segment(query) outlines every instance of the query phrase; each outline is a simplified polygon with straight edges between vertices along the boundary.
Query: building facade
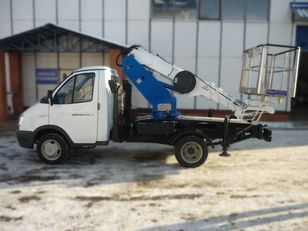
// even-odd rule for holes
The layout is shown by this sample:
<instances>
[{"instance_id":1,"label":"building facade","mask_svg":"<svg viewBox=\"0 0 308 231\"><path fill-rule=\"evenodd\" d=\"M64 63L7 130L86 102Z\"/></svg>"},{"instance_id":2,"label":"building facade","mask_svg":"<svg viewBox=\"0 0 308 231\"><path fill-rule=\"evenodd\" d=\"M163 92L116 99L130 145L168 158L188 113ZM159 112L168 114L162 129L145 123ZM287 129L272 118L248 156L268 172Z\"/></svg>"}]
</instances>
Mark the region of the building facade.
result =
<instances>
[{"instance_id":1,"label":"building facade","mask_svg":"<svg viewBox=\"0 0 308 231\"><path fill-rule=\"evenodd\" d=\"M239 92L243 50L261 44L272 43L290 45L296 45L298 38L298 27L308 27L305 17L295 21L290 6L290 0L174 0L41 0L0 0L0 39L50 23L127 45L140 44L150 51L156 53L180 67L194 73L204 80L216 83L231 95L239 99L244 99ZM46 90L54 88L55 84L39 84L36 80L36 70L41 68L57 68L58 82L71 71L82 66L95 65L110 65L110 55L108 51L104 52L81 52L63 52L58 55L53 52L22 52L22 74L23 104L27 107L38 101L42 96L46 94ZM200 97L190 98L178 95L178 108L195 110L210 109L224 109L223 107ZM147 108L148 104L139 93L134 90L133 95L133 106L137 108ZM291 101L285 101L275 108L279 111L291 111ZM7 88L8 105L12 104L10 98L10 84L6 83Z\"/></svg>"}]
</instances>

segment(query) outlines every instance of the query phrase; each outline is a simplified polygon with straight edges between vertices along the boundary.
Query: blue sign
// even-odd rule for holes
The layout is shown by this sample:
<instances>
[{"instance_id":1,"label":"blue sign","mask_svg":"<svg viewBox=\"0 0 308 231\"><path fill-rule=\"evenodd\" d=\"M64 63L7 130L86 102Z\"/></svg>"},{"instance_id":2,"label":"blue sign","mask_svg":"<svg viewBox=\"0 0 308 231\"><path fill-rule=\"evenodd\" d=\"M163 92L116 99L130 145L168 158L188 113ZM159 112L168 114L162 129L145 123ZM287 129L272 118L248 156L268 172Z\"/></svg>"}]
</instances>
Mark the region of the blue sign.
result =
<instances>
[{"instance_id":1,"label":"blue sign","mask_svg":"<svg viewBox=\"0 0 308 231\"><path fill-rule=\"evenodd\" d=\"M36 84L57 84L58 82L58 69L52 68L37 68L36 71Z\"/></svg>"},{"instance_id":2,"label":"blue sign","mask_svg":"<svg viewBox=\"0 0 308 231\"><path fill-rule=\"evenodd\" d=\"M288 95L288 91L286 90L282 90L270 89L266 89L265 93L269 95L275 95L282 96L286 96Z\"/></svg>"}]
</instances>

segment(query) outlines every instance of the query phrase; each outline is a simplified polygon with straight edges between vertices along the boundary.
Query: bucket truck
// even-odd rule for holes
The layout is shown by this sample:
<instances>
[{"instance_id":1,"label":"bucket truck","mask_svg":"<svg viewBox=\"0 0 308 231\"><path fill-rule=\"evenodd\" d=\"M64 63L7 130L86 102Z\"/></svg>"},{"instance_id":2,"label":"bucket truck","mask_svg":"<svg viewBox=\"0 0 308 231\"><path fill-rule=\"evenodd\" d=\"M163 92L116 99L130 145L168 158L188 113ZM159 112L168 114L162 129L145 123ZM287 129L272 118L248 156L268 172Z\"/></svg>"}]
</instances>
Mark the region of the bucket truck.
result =
<instances>
[{"instance_id":1,"label":"bucket truck","mask_svg":"<svg viewBox=\"0 0 308 231\"><path fill-rule=\"evenodd\" d=\"M128 80L121 81L117 72L113 69L101 66L83 68L75 71L52 91L48 91L47 96L24 112L20 117L17 132L17 138L20 146L27 148L36 147L39 158L49 164L57 164L62 162L66 159L69 149L84 147L94 147L98 145L107 145L109 141L120 142L146 142L166 144L174 146L176 160L184 167L197 167L203 164L208 156L208 146L213 147L221 145L223 150L220 156L229 156L227 149L230 144L252 138L263 139L271 142L271 131L263 124L258 122L263 113L274 113L273 102L280 102L285 98L295 96L300 49L296 47L268 44L264 44L244 51L241 83L240 90L248 98L245 102L235 99L214 84L210 83L190 72L182 69L147 51L140 46L134 46L124 49L118 57L117 62L121 67ZM177 109L176 98L173 93L184 95L188 97L203 96L231 110L232 114L223 118L190 116L182 115ZM152 112L144 115L133 116L131 105L131 93L132 85L139 91L150 104ZM277 87L276 79L284 82ZM282 51L272 51L272 47L282 49ZM279 74L283 76L277 78Z\"/></svg>"}]
</instances>

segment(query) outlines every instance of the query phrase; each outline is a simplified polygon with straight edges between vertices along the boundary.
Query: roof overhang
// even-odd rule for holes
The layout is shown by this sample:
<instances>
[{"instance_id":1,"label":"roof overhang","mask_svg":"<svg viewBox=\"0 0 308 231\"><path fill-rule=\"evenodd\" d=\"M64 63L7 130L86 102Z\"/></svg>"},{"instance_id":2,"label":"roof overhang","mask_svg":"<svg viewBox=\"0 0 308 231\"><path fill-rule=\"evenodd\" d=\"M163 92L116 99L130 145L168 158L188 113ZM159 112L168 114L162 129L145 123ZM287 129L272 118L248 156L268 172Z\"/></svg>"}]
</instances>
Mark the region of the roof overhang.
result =
<instances>
[{"instance_id":1,"label":"roof overhang","mask_svg":"<svg viewBox=\"0 0 308 231\"><path fill-rule=\"evenodd\" d=\"M127 48L127 45L126 45L109 40L84 33L49 23L42 26L17 34L4 38L0 40L0 49L6 51L30 51L53 52L98 52L106 50L110 48L115 48L120 49Z\"/></svg>"},{"instance_id":2,"label":"roof overhang","mask_svg":"<svg viewBox=\"0 0 308 231\"><path fill-rule=\"evenodd\" d=\"M290 6L292 10L293 16L293 20L296 21L308 21L308 2L290 2Z\"/></svg>"}]
</instances>

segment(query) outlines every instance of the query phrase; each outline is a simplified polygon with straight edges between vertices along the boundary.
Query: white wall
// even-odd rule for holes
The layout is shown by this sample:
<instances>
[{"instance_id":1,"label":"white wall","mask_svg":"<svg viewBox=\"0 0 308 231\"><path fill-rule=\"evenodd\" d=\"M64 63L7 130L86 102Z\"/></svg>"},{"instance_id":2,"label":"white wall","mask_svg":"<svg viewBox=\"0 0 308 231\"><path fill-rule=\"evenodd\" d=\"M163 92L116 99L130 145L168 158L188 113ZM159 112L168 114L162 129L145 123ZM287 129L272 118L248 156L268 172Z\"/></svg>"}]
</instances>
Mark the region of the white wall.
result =
<instances>
[{"instance_id":1,"label":"white wall","mask_svg":"<svg viewBox=\"0 0 308 231\"><path fill-rule=\"evenodd\" d=\"M79 30L79 1L77 0L58 0L58 9L59 25L65 27L75 30Z\"/></svg>"},{"instance_id":2,"label":"white wall","mask_svg":"<svg viewBox=\"0 0 308 231\"><path fill-rule=\"evenodd\" d=\"M80 68L80 60L79 53L68 53L64 52L59 54L59 66L60 70L69 69L74 70Z\"/></svg>"},{"instance_id":3,"label":"white wall","mask_svg":"<svg viewBox=\"0 0 308 231\"><path fill-rule=\"evenodd\" d=\"M266 44L267 42L268 27L268 23L264 22L247 22L246 25L246 29L245 46L245 50L260 44Z\"/></svg>"},{"instance_id":4,"label":"white wall","mask_svg":"<svg viewBox=\"0 0 308 231\"><path fill-rule=\"evenodd\" d=\"M127 41L129 45L139 44L146 48L147 50L149 47L149 28L150 6L150 1L140 0L132 0L128 1L128 9L127 16L128 20L127 37Z\"/></svg>"},{"instance_id":5,"label":"white wall","mask_svg":"<svg viewBox=\"0 0 308 231\"><path fill-rule=\"evenodd\" d=\"M109 39L123 43L125 43L126 38L125 37L125 5L123 0L104 0L105 12L104 10L105 28L105 38Z\"/></svg>"},{"instance_id":6,"label":"white wall","mask_svg":"<svg viewBox=\"0 0 308 231\"><path fill-rule=\"evenodd\" d=\"M33 28L33 4L32 0L12 0L12 4L13 22L13 32L14 34L22 32Z\"/></svg>"},{"instance_id":7,"label":"white wall","mask_svg":"<svg viewBox=\"0 0 308 231\"><path fill-rule=\"evenodd\" d=\"M50 53L38 52L37 55L37 68L57 68L57 57L56 53ZM56 84L39 84L41 85L37 85L38 95L38 100L40 99L47 94L47 90L51 90L55 88L56 86Z\"/></svg>"},{"instance_id":8,"label":"white wall","mask_svg":"<svg viewBox=\"0 0 308 231\"><path fill-rule=\"evenodd\" d=\"M150 2L142 0L128 0L127 21L127 44L132 45L136 44L141 45L147 49L149 48L149 28ZM132 92L132 107L139 108L148 108L148 103L145 99L137 90L133 85Z\"/></svg>"},{"instance_id":9,"label":"white wall","mask_svg":"<svg viewBox=\"0 0 308 231\"><path fill-rule=\"evenodd\" d=\"M158 53L168 61L170 62L172 59L172 22L168 21L165 21L153 20L151 24L152 28L151 39L151 49L153 53Z\"/></svg>"},{"instance_id":10,"label":"white wall","mask_svg":"<svg viewBox=\"0 0 308 231\"><path fill-rule=\"evenodd\" d=\"M6 37L11 35L10 15L10 0L4 0L0 1L0 37L1 38Z\"/></svg>"},{"instance_id":11,"label":"white wall","mask_svg":"<svg viewBox=\"0 0 308 231\"><path fill-rule=\"evenodd\" d=\"M221 69L221 83L220 87L224 89L228 93L235 98L239 99L240 97L239 88L241 71L242 59L242 55L244 40L243 42L244 36L243 38L244 30L244 22L223 22L222 27L222 46ZM223 106L219 106L219 109L227 109Z\"/></svg>"},{"instance_id":12,"label":"white wall","mask_svg":"<svg viewBox=\"0 0 308 231\"><path fill-rule=\"evenodd\" d=\"M103 56L104 54L102 53L82 53L82 67L89 66L99 66L103 65L103 61L104 57ZM107 57L105 54L105 59L109 59L109 56L107 52Z\"/></svg>"},{"instance_id":13,"label":"white wall","mask_svg":"<svg viewBox=\"0 0 308 231\"><path fill-rule=\"evenodd\" d=\"M101 37L103 36L103 25L102 27L103 8L102 1L100 0L81 0L81 30L82 32Z\"/></svg>"},{"instance_id":14,"label":"white wall","mask_svg":"<svg viewBox=\"0 0 308 231\"><path fill-rule=\"evenodd\" d=\"M35 23L36 27L41 26L47 23L56 23L56 0L36 0L35 3L35 15L36 19Z\"/></svg>"},{"instance_id":15,"label":"white wall","mask_svg":"<svg viewBox=\"0 0 308 231\"><path fill-rule=\"evenodd\" d=\"M201 21L199 24L199 30L198 53L198 68L197 73L198 77L208 82L212 82L218 85L219 65L219 58L220 36L220 22L214 21ZM204 109L217 109L217 104L211 101L204 97L197 97L197 108Z\"/></svg>"},{"instance_id":16,"label":"white wall","mask_svg":"<svg viewBox=\"0 0 308 231\"><path fill-rule=\"evenodd\" d=\"M195 74L196 40L196 30L197 26L196 22L190 22L180 21L175 23L174 49L174 63L178 66ZM174 94L177 98L177 107L185 109L194 109L194 98L185 96L186 95Z\"/></svg>"},{"instance_id":17,"label":"white wall","mask_svg":"<svg viewBox=\"0 0 308 231\"><path fill-rule=\"evenodd\" d=\"M22 54L22 66L23 86L23 92L24 106L28 107L32 105L36 102L37 102L36 95L36 86L35 67L35 58L34 53L28 53L28 52Z\"/></svg>"}]
</instances>

